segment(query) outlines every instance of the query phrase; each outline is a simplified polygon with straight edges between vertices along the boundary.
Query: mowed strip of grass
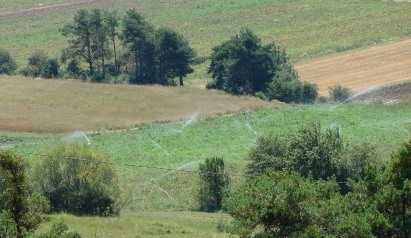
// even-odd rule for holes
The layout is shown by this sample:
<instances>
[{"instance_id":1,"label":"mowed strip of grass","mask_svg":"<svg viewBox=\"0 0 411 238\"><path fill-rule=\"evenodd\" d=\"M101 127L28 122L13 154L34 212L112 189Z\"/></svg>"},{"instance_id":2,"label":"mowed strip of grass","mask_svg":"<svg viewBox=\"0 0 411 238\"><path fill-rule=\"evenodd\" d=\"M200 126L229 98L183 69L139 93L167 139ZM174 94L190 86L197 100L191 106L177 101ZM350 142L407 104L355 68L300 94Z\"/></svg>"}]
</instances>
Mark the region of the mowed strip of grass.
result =
<instances>
[{"instance_id":1,"label":"mowed strip of grass","mask_svg":"<svg viewBox=\"0 0 411 238\"><path fill-rule=\"evenodd\" d=\"M51 221L41 225L36 232L37 234L48 231L53 223L63 221L69 225L70 229L79 232L84 237L109 238L128 238L159 237L173 237L177 238L184 237L206 237L210 238L215 237L238 237L238 236L218 231L216 226L222 227L228 223L230 217L225 214L213 213L185 212L138 212L133 214L128 213L115 217L77 217L66 214L50 215Z\"/></svg>"},{"instance_id":2,"label":"mowed strip of grass","mask_svg":"<svg viewBox=\"0 0 411 238\"><path fill-rule=\"evenodd\" d=\"M250 97L237 97L215 91L207 91L195 88L179 87L146 86L124 85L94 84L75 81L40 80L18 77L0 77L0 131L29 132L66 132L78 130L93 131L108 129L125 128L135 127L144 123L154 122L173 121L195 116L224 114L237 111L242 109L247 110L257 107L269 106L275 104Z\"/></svg>"},{"instance_id":3,"label":"mowed strip of grass","mask_svg":"<svg viewBox=\"0 0 411 238\"><path fill-rule=\"evenodd\" d=\"M133 7L141 11L150 22L158 27L163 26L170 27L184 34L202 57L210 54L212 48L237 33L244 27L248 27L261 37L264 43L275 42L285 48L293 59L303 59L309 57L326 54L376 43L398 37L410 36L411 31L409 27L411 20L411 4L402 2L365 0L361 1L351 0L346 1L316 0L289 1L283 0L247 0L225 1L213 0L193 1L177 0L173 1L151 0L134 1L130 0L105 0L101 1L91 1L78 5L70 5L42 10L35 10L20 14L2 16L0 23L0 45L10 51L20 64L24 64L30 54L39 49L49 52L51 56L57 56L62 48L66 46L66 39L62 37L58 30L65 24L71 21L77 9L99 7L113 10L118 9L122 12ZM19 10L18 3L11 6ZM47 4L54 5L53 1Z\"/></svg>"}]
</instances>

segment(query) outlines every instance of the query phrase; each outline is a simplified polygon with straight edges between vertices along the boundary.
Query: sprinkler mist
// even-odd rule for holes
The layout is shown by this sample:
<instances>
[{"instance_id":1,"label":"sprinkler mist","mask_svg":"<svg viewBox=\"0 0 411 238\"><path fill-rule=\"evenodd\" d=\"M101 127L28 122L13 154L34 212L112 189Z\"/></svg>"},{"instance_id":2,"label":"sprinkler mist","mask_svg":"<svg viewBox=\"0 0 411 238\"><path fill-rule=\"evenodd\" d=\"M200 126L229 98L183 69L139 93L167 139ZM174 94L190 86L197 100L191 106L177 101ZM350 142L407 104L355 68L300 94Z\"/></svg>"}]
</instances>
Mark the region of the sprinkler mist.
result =
<instances>
[{"instance_id":1,"label":"sprinkler mist","mask_svg":"<svg viewBox=\"0 0 411 238\"><path fill-rule=\"evenodd\" d=\"M81 142L87 144L87 145L91 145L91 141L88 135L83 131L76 131L74 132L68 136L63 138L62 140L67 143Z\"/></svg>"},{"instance_id":2,"label":"sprinkler mist","mask_svg":"<svg viewBox=\"0 0 411 238\"><path fill-rule=\"evenodd\" d=\"M371 92L377 89L377 87L375 86L373 87L371 87L363 90L357 93L345 100L339 103L332 108L334 109L338 107L343 104L347 103L361 96Z\"/></svg>"}]
</instances>

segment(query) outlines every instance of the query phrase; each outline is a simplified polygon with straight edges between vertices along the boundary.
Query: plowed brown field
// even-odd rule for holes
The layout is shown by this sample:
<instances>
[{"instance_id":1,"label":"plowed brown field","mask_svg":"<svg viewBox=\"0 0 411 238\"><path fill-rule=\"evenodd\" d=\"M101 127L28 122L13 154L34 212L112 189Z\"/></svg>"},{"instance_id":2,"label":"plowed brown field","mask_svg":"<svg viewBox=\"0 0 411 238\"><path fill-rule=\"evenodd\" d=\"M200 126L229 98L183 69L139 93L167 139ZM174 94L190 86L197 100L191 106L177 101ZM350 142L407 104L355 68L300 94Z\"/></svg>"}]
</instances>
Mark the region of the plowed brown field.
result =
<instances>
[{"instance_id":1,"label":"plowed brown field","mask_svg":"<svg viewBox=\"0 0 411 238\"><path fill-rule=\"evenodd\" d=\"M411 81L411 39L401 40L402 41L393 42L358 50L354 50L338 54L333 56L323 57L306 62L298 63L296 68L302 80L316 83L319 87L319 91L320 95L328 95L328 87L334 85L341 85L349 88L356 93L373 87L383 86L406 81Z\"/></svg>"}]
</instances>

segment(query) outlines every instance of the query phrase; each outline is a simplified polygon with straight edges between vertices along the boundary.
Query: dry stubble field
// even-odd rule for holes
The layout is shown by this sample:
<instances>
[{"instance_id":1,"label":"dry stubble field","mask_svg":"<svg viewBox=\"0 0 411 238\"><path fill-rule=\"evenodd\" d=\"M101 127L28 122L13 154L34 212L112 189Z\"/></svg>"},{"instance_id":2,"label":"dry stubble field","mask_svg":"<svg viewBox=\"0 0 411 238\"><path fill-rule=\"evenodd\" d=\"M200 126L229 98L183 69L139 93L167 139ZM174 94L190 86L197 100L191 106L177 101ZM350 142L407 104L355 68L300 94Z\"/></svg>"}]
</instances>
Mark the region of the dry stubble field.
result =
<instances>
[{"instance_id":1,"label":"dry stubble field","mask_svg":"<svg viewBox=\"0 0 411 238\"><path fill-rule=\"evenodd\" d=\"M296 68L302 80L309 81L315 83L319 86L319 91L320 95L328 95L328 86L341 85L350 88L352 91L357 92L373 88L407 81L411 81L411 39L407 39L399 41L392 42L363 49L349 51L331 56L324 57L297 64Z\"/></svg>"},{"instance_id":2,"label":"dry stubble field","mask_svg":"<svg viewBox=\"0 0 411 238\"><path fill-rule=\"evenodd\" d=\"M207 91L195 88L183 87L142 86L128 85L93 84L76 81L42 80L37 80L19 77L11 77L1 76L0 81L0 131L33 132L53 132L57 133L78 130L94 131L102 129L128 128L137 126L143 123L168 121L172 121L189 118L195 116L210 116L242 110L250 110L257 107L269 106L274 104L250 97L237 97L214 91Z\"/></svg>"}]
</instances>

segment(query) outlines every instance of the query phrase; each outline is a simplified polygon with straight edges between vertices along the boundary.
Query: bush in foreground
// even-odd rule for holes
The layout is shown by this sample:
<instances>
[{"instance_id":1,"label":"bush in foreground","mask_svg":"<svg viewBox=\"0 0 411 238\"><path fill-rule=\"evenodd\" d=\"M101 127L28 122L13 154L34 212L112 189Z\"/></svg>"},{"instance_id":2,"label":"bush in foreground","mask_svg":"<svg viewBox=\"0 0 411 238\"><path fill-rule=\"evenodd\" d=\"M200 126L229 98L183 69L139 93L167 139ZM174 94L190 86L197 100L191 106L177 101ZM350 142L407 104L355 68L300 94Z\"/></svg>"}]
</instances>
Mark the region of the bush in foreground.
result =
<instances>
[{"instance_id":1,"label":"bush in foreground","mask_svg":"<svg viewBox=\"0 0 411 238\"><path fill-rule=\"evenodd\" d=\"M34 165L33 172L33 181L35 181L42 194L49 199L53 212L67 212L79 215L112 215L118 212L117 201L119 197L118 183L117 174L115 169L108 159L88 146L79 144L58 145L51 150Z\"/></svg>"},{"instance_id":2,"label":"bush in foreground","mask_svg":"<svg viewBox=\"0 0 411 238\"><path fill-rule=\"evenodd\" d=\"M25 169L25 163L21 159L11 152L3 151L0 154L0 237L21 237L29 232L32 232L43 220L42 213L48 211L48 205L44 198L37 193L33 193Z\"/></svg>"}]
</instances>

